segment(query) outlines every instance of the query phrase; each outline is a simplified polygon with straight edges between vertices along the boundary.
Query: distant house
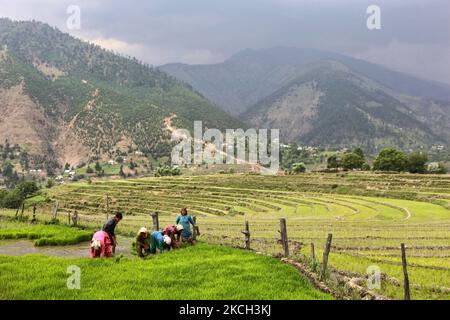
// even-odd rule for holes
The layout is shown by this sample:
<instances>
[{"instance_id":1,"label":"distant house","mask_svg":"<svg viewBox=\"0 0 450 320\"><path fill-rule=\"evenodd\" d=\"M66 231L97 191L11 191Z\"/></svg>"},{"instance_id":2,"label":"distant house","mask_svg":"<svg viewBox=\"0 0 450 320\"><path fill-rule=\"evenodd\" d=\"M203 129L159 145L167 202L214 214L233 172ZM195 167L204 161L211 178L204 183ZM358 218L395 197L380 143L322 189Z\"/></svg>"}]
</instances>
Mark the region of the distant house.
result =
<instances>
[{"instance_id":1,"label":"distant house","mask_svg":"<svg viewBox=\"0 0 450 320\"><path fill-rule=\"evenodd\" d=\"M314 152L318 150L318 148L317 147L309 146L300 146L296 149L299 151L305 150L306 151Z\"/></svg>"},{"instance_id":2,"label":"distant house","mask_svg":"<svg viewBox=\"0 0 450 320\"><path fill-rule=\"evenodd\" d=\"M135 155L142 156L143 154L143 152L139 151L135 151Z\"/></svg>"},{"instance_id":3,"label":"distant house","mask_svg":"<svg viewBox=\"0 0 450 320\"><path fill-rule=\"evenodd\" d=\"M434 145L433 147L432 145L432 150L442 151L444 150L444 146L442 145Z\"/></svg>"},{"instance_id":4,"label":"distant house","mask_svg":"<svg viewBox=\"0 0 450 320\"><path fill-rule=\"evenodd\" d=\"M115 161L111 159L111 160L108 161L109 166L110 165L114 165L115 163Z\"/></svg>"},{"instance_id":5,"label":"distant house","mask_svg":"<svg viewBox=\"0 0 450 320\"><path fill-rule=\"evenodd\" d=\"M70 170L68 170L70 169L66 170L63 172L69 174Z\"/></svg>"}]
</instances>

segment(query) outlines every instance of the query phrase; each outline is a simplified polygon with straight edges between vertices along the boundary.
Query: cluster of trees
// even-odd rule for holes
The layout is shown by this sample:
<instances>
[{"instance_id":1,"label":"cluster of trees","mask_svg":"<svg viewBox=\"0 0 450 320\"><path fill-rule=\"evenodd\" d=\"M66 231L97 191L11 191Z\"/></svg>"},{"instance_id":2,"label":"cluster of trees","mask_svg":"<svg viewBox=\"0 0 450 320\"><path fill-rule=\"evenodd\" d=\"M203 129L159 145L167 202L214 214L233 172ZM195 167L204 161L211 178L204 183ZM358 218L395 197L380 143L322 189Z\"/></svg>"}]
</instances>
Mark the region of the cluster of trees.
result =
<instances>
[{"instance_id":1,"label":"cluster of trees","mask_svg":"<svg viewBox=\"0 0 450 320\"><path fill-rule=\"evenodd\" d=\"M87 174L91 174L96 173L96 175L100 177L103 176L104 176L104 171L102 167L98 161L95 164L94 169L89 165L87 166L86 171Z\"/></svg>"},{"instance_id":2,"label":"cluster of trees","mask_svg":"<svg viewBox=\"0 0 450 320\"><path fill-rule=\"evenodd\" d=\"M414 152L408 155L400 151L393 148L386 148L381 151L375 160L373 166L374 170L385 171L405 172L407 171L411 173L424 173L428 170L426 164L428 160L427 154L419 152Z\"/></svg>"},{"instance_id":3,"label":"cluster of trees","mask_svg":"<svg viewBox=\"0 0 450 320\"><path fill-rule=\"evenodd\" d=\"M11 145L9 141L6 139L4 143L5 144L0 144L0 149L1 159L6 160L12 160L16 159L18 153L20 157L21 150L19 145Z\"/></svg>"},{"instance_id":4,"label":"cluster of trees","mask_svg":"<svg viewBox=\"0 0 450 320\"><path fill-rule=\"evenodd\" d=\"M336 169L341 168L345 170L352 170L356 169L363 170L370 170L370 165L366 164L365 157L363 150L361 148L357 148L352 151L347 152L339 159L337 155L330 156L327 160L327 169Z\"/></svg>"},{"instance_id":5,"label":"cluster of trees","mask_svg":"<svg viewBox=\"0 0 450 320\"><path fill-rule=\"evenodd\" d=\"M30 196L35 194L39 189L35 181L23 181L15 186L12 190L0 190L0 207L9 208L18 208L23 202L26 198Z\"/></svg>"},{"instance_id":6,"label":"cluster of trees","mask_svg":"<svg viewBox=\"0 0 450 320\"><path fill-rule=\"evenodd\" d=\"M446 173L447 171L444 165L440 163L433 167L427 167L428 158L427 154L422 152L414 152L407 154L394 148L385 148L377 156L373 163L373 170L380 171L402 172L419 173ZM357 169L365 171L371 170L370 164L366 163L363 151L359 148L358 148L350 152L346 152L340 159L337 155L330 156L327 160L327 168L332 169L336 169L341 168L345 170L352 170Z\"/></svg>"},{"instance_id":7,"label":"cluster of trees","mask_svg":"<svg viewBox=\"0 0 450 320\"><path fill-rule=\"evenodd\" d=\"M123 178L131 177L132 175L132 173L128 172L129 173L125 173L123 169L123 165L120 166L119 175ZM135 169L138 166L136 165L134 166L129 166L130 169L134 169L134 175L137 176L138 176L139 173L137 169Z\"/></svg>"},{"instance_id":8,"label":"cluster of trees","mask_svg":"<svg viewBox=\"0 0 450 320\"><path fill-rule=\"evenodd\" d=\"M1 176L3 177L4 183L7 189L12 189L19 182L20 178L18 175L16 170L14 170L14 166L11 163L7 162L0 170Z\"/></svg>"},{"instance_id":9,"label":"cluster of trees","mask_svg":"<svg viewBox=\"0 0 450 320\"><path fill-rule=\"evenodd\" d=\"M287 147L281 148L280 153L280 161L283 169L284 169L288 172L292 172L294 164L303 163L306 165L313 165L321 162L326 159L323 153L324 149L320 148L313 150L305 148L301 148L297 143L292 143Z\"/></svg>"}]
</instances>

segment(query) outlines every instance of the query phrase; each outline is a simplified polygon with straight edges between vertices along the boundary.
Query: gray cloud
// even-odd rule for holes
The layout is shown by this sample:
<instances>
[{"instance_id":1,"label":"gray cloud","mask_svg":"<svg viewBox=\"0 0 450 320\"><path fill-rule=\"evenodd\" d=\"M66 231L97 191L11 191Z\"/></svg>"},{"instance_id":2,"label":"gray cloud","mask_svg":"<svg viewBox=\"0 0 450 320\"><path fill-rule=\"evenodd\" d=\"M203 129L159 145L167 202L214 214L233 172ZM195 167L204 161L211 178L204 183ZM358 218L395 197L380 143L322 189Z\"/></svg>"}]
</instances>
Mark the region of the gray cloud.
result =
<instances>
[{"instance_id":1,"label":"gray cloud","mask_svg":"<svg viewBox=\"0 0 450 320\"><path fill-rule=\"evenodd\" d=\"M450 2L446 0L273 0L156 0L149 1L89 0L76 1L72 0L20 0L14 1L0 0L0 15L16 19L32 19L44 21L76 36L99 44L113 50L132 55L146 62L156 65L172 62L181 62L199 64L220 62L243 48L260 48L278 46L311 47L343 53L381 64L400 71L435 80L450 83ZM66 7L71 4L79 5L82 11L82 29L78 31L66 30ZM382 30L370 31L366 28L366 7L374 3L381 6Z\"/></svg>"}]
</instances>

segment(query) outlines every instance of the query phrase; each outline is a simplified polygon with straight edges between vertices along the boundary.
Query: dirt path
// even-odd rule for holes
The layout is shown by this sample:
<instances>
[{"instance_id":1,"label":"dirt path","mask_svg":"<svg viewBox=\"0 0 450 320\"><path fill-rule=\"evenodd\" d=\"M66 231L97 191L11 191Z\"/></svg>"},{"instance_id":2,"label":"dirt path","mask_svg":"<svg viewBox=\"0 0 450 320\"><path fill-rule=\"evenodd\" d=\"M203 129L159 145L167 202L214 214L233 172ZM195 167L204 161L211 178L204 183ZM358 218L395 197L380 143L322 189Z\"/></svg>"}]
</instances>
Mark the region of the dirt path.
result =
<instances>
[{"instance_id":1,"label":"dirt path","mask_svg":"<svg viewBox=\"0 0 450 320\"><path fill-rule=\"evenodd\" d=\"M267 169L263 167L258 163L254 163L241 159L237 158L233 156L232 158L234 163L235 161L237 164L241 164L250 165L251 167L253 172L265 170L267 170ZM178 116L174 113L168 117L164 118L164 123L165 129L172 133L173 133L178 129L172 125L172 119L177 117ZM211 144L202 140L194 139L193 141L209 147L211 148L211 151L221 154L222 156L226 158L227 157L227 153L221 150L216 149L214 144ZM183 134L177 134L176 137L180 139L183 138Z\"/></svg>"},{"instance_id":2,"label":"dirt path","mask_svg":"<svg viewBox=\"0 0 450 320\"><path fill-rule=\"evenodd\" d=\"M0 243L0 255L20 256L30 254L40 254L52 256L72 258L83 257L90 257L89 247L91 242L84 242L76 245L60 246L56 246L34 247L34 241L30 240L5 240ZM131 247L132 239L123 237L118 237L119 246L116 249L116 255L122 254L126 256L131 256Z\"/></svg>"}]
</instances>

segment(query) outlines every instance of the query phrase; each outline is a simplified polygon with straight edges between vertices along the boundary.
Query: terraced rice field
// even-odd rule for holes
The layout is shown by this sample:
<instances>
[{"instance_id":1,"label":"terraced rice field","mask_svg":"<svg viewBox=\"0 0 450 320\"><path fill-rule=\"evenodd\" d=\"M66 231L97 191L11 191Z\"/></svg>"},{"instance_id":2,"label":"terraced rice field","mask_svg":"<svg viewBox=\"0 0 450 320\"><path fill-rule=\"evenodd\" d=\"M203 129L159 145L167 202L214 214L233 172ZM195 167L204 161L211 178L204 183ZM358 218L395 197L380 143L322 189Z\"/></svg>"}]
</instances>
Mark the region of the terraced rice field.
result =
<instances>
[{"instance_id":1,"label":"terraced rice field","mask_svg":"<svg viewBox=\"0 0 450 320\"><path fill-rule=\"evenodd\" d=\"M150 213L159 211L161 226L174 223L180 208L187 207L190 214L197 217L202 239L208 242L243 246L243 229L246 219L250 224L252 249L272 254L282 253L279 241L279 219L283 217L287 219L288 236L291 243L291 253L296 254L295 249L308 256L311 241L315 246L316 255L320 260L328 232L333 234L333 244L329 262L332 268L365 276L367 267L375 265L390 279L383 282L380 292L393 298L401 299L403 295L400 243L406 243L412 299L450 299L450 176L438 176L357 174L305 174L296 176L270 177L251 175L226 175L154 178L119 181L96 181L91 184L83 183L68 184L51 190L49 195L53 202L59 200L62 214L70 210L77 209L82 223L99 226L106 220L106 196L109 195L111 212L117 209L125 210L126 216L119 226L120 232L133 234L142 224L151 227ZM38 215L50 213L50 208L40 208Z\"/></svg>"}]
</instances>

